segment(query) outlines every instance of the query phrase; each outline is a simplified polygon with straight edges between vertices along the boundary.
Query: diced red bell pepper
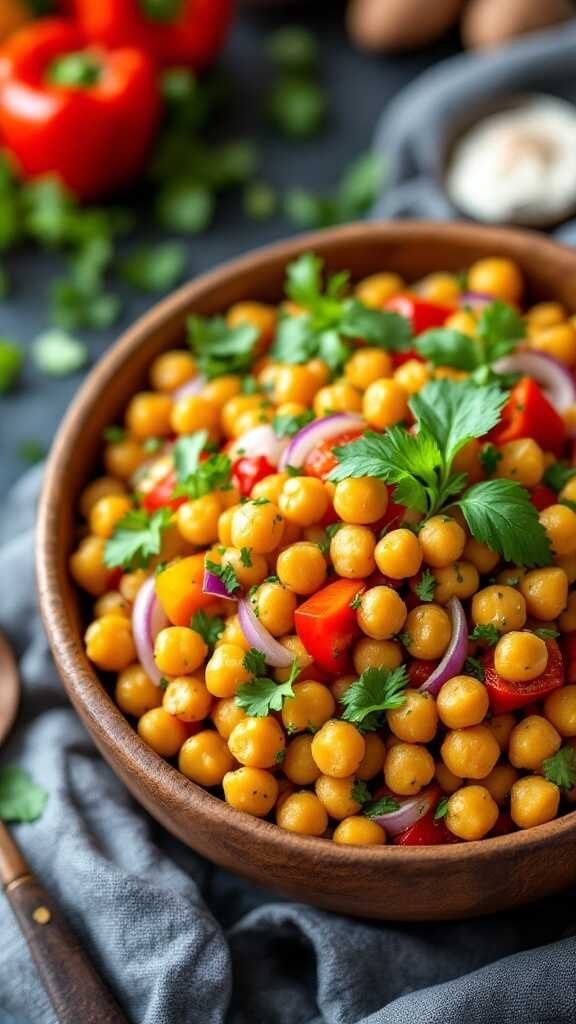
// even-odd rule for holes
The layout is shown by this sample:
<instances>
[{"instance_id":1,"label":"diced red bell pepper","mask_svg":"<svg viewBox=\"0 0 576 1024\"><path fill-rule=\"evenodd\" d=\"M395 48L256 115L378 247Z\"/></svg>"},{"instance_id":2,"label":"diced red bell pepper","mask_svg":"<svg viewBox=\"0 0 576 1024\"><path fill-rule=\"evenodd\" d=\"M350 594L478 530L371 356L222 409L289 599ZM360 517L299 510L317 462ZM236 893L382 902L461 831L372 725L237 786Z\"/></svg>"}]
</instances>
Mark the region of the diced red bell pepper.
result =
<instances>
[{"instance_id":1,"label":"diced red bell pepper","mask_svg":"<svg viewBox=\"0 0 576 1024\"><path fill-rule=\"evenodd\" d=\"M356 595L366 588L363 580L340 579L318 591L296 609L294 620L296 632L307 651L324 671L336 675L344 674L349 666L349 649L355 637L359 631L355 609L351 607L351 603Z\"/></svg>"},{"instance_id":2,"label":"diced red bell pepper","mask_svg":"<svg viewBox=\"0 0 576 1024\"><path fill-rule=\"evenodd\" d=\"M532 378L526 377L521 379L511 392L509 398L502 411L500 422L492 430L488 436L493 443L499 445L522 438L532 438L545 450L560 454L566 440L566 428L563 420L548 400L539 386Z\"/></svg>"},{"instance_id":3,"label":"diced red bell pepper","mask_svg":"<svg viewBox=\"0 0 576 1024\"><path fill-rule=\"evenodd\" d=\"M253 456L241 456L232 464L232 474L233 482L238 488L242 497L246 497L250 495L255 484L267 476L276 472L275 468L263 455Z\"/></svg>"},{"instance_id":4,"label":"diced red bell pepper","mask_svg":"<svg viewBox=\"0 0 576 1024\"><path fill-rule=\"evenodd\" d=\"M172 509L176 509L188 500L185 496L173 497L173 493L177 485L177 481L176 474L174 469L170 469L142 499L142 505L145 510L152 513L163 507L168 507Z\"/></svg>"},{"instance_id":5,"label":"diced red bell pepper","mask_svg":"<svg viewBox=\"0 0 576 1024\"><path fill-rule=\"evenodd\" d=\"M325 441L313 448L305 462L304 469L306 474L324 479L339 462L334 453L334 449L358 438L364 433L364 427L345 431L335 437Z\"/></svg>"},{"instance_id":6,"label":"diced red bell pepper","mask_svg":"<svg viewBox=\"0 0 576 1024\"><path fill-rule=\"evenodd\" d=\"M407 669L408 677L408 685L412 688L418 689L430 676L438 664L438 660L411 659Z\"/></svg>"},{"instance_id":7,"label":"diced red bell pepper","mask_svg":"<svg viewBox=\"0 0 576 1024\"><path fill-rule=\"evenodd\" d=\"M563 637L561 643L566 678L565 680L567 684L572 684L576 683L576 632L571 632Z\"/></svg>"},{"instance_id":8,"label":"diced red bell pepper","mask_svg":"<svg viewBox=\"0 0 576 1024\"><path fill-rule=\"evenodd\" d=\"M433 794L433 803L430 810L412 826L394 837L393 841L394 845L411 845L418 846L441 845L458 842L458 838L449 831L443 819L434 822L434 814L441 795L439 787L434 785L424 792Z\"/></svg>"},{"instance_id":9,"label":"diced red bell pepper","mask_svg":"<svg viewBox=\"0 0 576 1024\"><path fill-rule=\"evenodd\" d=\"M545 640L548 651L548 662L545 671L534 679L524 682L515 682L504 679L496 672L494 665L494 649L488 650L483 659L486 688L489 696L492 713L496 715L519 709L533 702L543 699L553 690L564 684L564 666L561 651L554 639Z\"/></svg>"},{"instance_id":10,"label":"diced red bell pepper","mask_svg":"<svg viewBox=\"0 0 576 1024\"><path fill-rule=\"evenodd\" d=\"M553 490L545 485L538 484L530 493L530 500L538 512L542 511L551 505L556 504L558 500L557 496Z\"/></svg>"},{"instance_id":11,"label":"diced red bell pepper","mask_svg":"<svg viewBox=\"0 0 576 1024\"><path fill-rule=\"evenodd\" d=\"M454 307L449 306L425 300L414 294L408 292L394 295L385 302L383 309L401 314L409 320L415 336L429 329L443 326L446 321L454 312Z\"/></svg>"}]
</instances>

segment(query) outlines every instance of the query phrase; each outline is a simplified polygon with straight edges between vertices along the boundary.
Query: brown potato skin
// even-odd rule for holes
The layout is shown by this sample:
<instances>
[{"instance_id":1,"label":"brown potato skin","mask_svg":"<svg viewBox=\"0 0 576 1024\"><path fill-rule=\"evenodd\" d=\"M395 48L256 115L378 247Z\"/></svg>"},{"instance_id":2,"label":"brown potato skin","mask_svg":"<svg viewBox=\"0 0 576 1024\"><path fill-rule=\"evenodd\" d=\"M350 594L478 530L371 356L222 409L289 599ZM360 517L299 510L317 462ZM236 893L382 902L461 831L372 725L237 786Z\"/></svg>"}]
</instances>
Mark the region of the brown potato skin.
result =
<instances>
[{"instance_id":1,"label":"brown potato skin","mask_svg":"<svg viewBox=\"0 0 576 1024\"><path fill-rule=\"evenodd\" d=\"M461 31L463 42L469 48L492 48L506 43L515 37L539 30L569 19L575 15L575 7L567 0L508 0L504 3L500 0L472 0L465 9L462 20Z\"/></svg>"},{"instance_id":2,"label":"brown potato skin","mask_svg":"<svg viewBox=\"0 0 576 1024\"><path fill-rule=\"evenodd\" d=\"M363 49L397 51L415 49L435 41L454 24L464 8L465 0L353 0L348 9L347 22L350 35L355 43Z\"/></svg>"}]
</instances>

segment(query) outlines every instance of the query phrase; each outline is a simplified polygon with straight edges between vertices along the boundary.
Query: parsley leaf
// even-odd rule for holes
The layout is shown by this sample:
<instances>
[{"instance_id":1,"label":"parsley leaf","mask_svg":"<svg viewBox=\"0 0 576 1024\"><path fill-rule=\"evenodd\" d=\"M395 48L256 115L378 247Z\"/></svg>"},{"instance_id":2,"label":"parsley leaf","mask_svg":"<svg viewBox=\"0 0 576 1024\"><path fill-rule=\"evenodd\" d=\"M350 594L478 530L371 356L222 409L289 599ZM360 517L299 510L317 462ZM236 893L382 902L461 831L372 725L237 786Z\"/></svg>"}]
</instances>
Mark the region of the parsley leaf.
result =
<instances>
[{"instance_id":1,"label":"parsley leaf","mask_svg":"<svg viewBox=\"0 0 576 1024\"><path fill-rule=\"evenodd\" d=\"M105 427L102 434L103 439L109 443L115 444L121 442L126 437L126 432L124 428L118 425L110 425Z\"/></svg>"},{"instance_id":2,"label":"parsley leaf","mask_svg":"<svg viewBox=\"0 0 576 1024\"><path fill-rule=\"evenodd\" d=\"M265 676L257 675L249 682L241 685L236 694L234 702L249 715L255 717L265 717L273 711L281 711L285 700L294 696L293 685L299 674L300 668L297 659L293 660L288 679L282 683L278 683L274 680ZM256 649L251 649L245 657L244 662L249 654Z\"/></svg>"},{"instance_id":3,"label":"parsley leaf","mask_svg":"<svg viewBox=\"0 0 576 1024\"><path fill-rule=\"evenodd\" d=\"M365 781L357 779L353 784L351 791L352 799L362 806L370 802L371 800L371 794Z\"/></svg>"},{"instance_id":4,"label":"parsley leaf","mask_svg":"<svg viewBox=\"0 0 576 1024\"><path fill-rule=\"evenodd\" d=\"M380 725L380 712L402 706L405 702L405 690L407 683L407 678L405 665L392 670L373 667L364 671L356 682L351 685L341 698L341 703L344 707L343 719L368 729L375 729Z\"/></svg>"},{"instance_id":5,"label":"parsley leaf","mask_svg":"<svg viewBox=\"0 0 576 1024\"><path fill-rule=\"evenodd\" d=\"M560 461L551 464L545 471L543 478L543 482L552 489L557 492L561 491L566 485L576 474L576 466L569 466L565 463Z\"/></svg>"},{"instance_id":6,"label":"parsley leaf","mask_svg":"<svg viewBox=\"0 0 576 1024\"><path fill-rule=\"evenodd\" d=\"M449 366L460 370L472 372L478 365L478 354L476 346L470 337L455 330L444 328L439 328L425 331L415 339L415 347L420 354L435 366Z\"/></svg>"},{"instance_id":7,"label":"parsley leaf","mask_svg":"<svg viewBox=\"0 0 576 1024\"><path fill-rule=\"evenodd\" d=\"M447 795L443 795L440 799L435 810L433 818L435 822L443 819L446 815L448 811L449 798Z\"/></svg>"},{"instance_id":8,"label":"parsley leaf","mask_svg":"<svg viewBox=\"0 0 576 1024\"><path fill-rule=\"evenodd\" d=\"M511 353L516 348L518 343L525 335L525 328L523 320L513 307L500 300L496 300L484 308L479 317L477 328L477 337L483 349L483 363L489 364Z\"/></svg>"},{"instance_id":9,"label":"parsley leaf","mask_svg":"<svg viewBox=\"0 0 576 1024\"><path fill-rule=\"evenodd\" d=\"M251 369L254 347L258 339L258 331L252 324L244 323L231 328L223 316L205 317L193 315L188 318L188 342L196 358L199 370L207 379L226 374L243 374Z\"/></svg>"},{"instance_id":10,"label":"parsley leaf","mask_svg":"<svg viewBox=\"0 0 576 1024\"><path fill-rule=\"evenodd\" d=\"M564 746L557 753L548 758L543 761L542 766L544 777L566 791L571 790L576 784L576 750L568 746Z\"/></svg>"},{"instance_id":11,"label":"parsley leaf","mask_svg":"<svg viewBox=\"0 0 576 1024\"><path fill-rule=\"evenodd\" d=\"M433 329L422 333L415 341L415 347L424 357L436 366L449 366L472 373L474 382L481 385L500 378L492 369L493 362L512 352L524 335L525 331L522 319L512 307L498 299L484 308L478 320L475 337L471 337L455 330L444 328Z\"/></svg>"},{"instance_id":12,"label":"parsley leaf","mask_svg":"<svg viewBox=\"0 0 576 1024\"><path fill-rule=\"evenodd\" d=\"M558 631L554 629L542 627L538 627L533 630L534 634L544 640L549 639L555 639L560 635Z\"/></svg>"},{"instance_id":13,"label":"parsley leaf","mask_svg":"<svg viewBox=\"0 0 576 1024\"><path fill-rule=\"evenodd\" d=\"M203 610L198 610L193 616L190 623L191 628L195 631L200 634L209 648L213 648L223 632L225 627L224 620L220 617L209 615Z\"/></svg>"},{"instance_id":14,"label":"parsley leaf","mask_svg":"<svg viewBox=\"0 0 576 1024\"><path fill-rule=\"evenodd\" d=\"M474 538L504 556L507 561L524 566L549 565L552 558L549 541L527 491L517 482L504 479L494 479L478 483L470 488L457 502L463 513L470 531Z\"/></svg>"},{"instance_id":15,"label":"parsley leaf","mask_svg":"<svg viewBox=\"0 0 576 1024\"><path fill-rule=\"evenodd\" d=\"M253 676L263 676L266 671L266 662L265 655L258 649L251 647L244 656L242 662L243 668Z\"/></svg>"},{"instance_id":16,"label":"parsley leaf","mask_svg":"<svg viewBox=\"0 0 576 1024\"><path fill-rule=\"evenodd\" d=\"M278 414L273 417L272 423L272 427L278 438L290 437L295 435L305 426L314 419L314 414L311 410L307 410L297 415L292 415Z\"/></svg>"},{"instance_id":17,"label":"parsley leaf","mask_svg":"<svg viewBox=\"0 0 576 1024\"><path fill-rule=\"evenodd\" d=\"M205 563L206 570L219 578L222 582L228 594L233 594L236 590L240 589L240 583L231 564L220 564L206 558Z\"/></svg>"},{"instance_id":18,"label":"parsley leaf","mask_svg":"<svg viewBox=\"0 0 576 1024\"><path fill-rule=\"evenodd\" d=\"M393 813L400 809L400 802L393 797L385 796L372 802L363 808L364 814L370 817L373 817Z\"/></svg>"},{"instance_id":19,"label":"parsley leaf","mask_svg":"<svg viewBox=\"0 0 576 1024\"><path fill-rule=\"evenodd\" d=\"M501 635L497 628L492 624L488 624L486 625L476 625L470 635L469 639L473 641L477 641L482 644L488 646L495 646L498 642Z\"/></svg>"},{"instance_id":20,"label":"parsley leaf","mask_svg":"<svg viewBox=\"0 0 576 1024\"><path fill-rule=\"evenodd\" d=\"M349 607L355 610L361 606L362 601L362 597L361 592L357 592L354 596L349 603Z\"/></svg>"},{"instance_id":21,"label":"parsley leaf","mask_svg":"<svg viewBox=\"0 0 576 1024\"><path fill-rule=\"evenodd\" d=\"M156 292L167 291L182 279L185 269L187 256L186 249L181 243L173 242L165 242L153 245L140 245L131 253L121 266L121 272L126 281L134 287L145 292Z\"/></svg>"},{"instance_id":22,"label":"parsley leaf","mask_svg":"<svg viewBox=\"0 0 576 1024\"><path fill-rule=\"evenodd\" d=\"M162 508L150 515L143 509L133 509L117 523L111 537L107 540L104 551L104 564L110 568L121 567L130 570L147 567L150 559L160 553L163 533L171 519L171 511L167 508Z\"/></svg>"},{"instance_id":23,"label":"parsley leaf","mask_svg":"<svg viewBox=\"0 0 576 1024\"><path fill-rule=\"evenodd\" d=\"M35 339L32 349L32 357L38 369L49 376L65 376L75 372L84 367L88 359L88 350L85 344L58 328L54 328L41 334Z\"/></svg>"},{"instance_id":24,"label":"parsley leaf","mask_svg":"<svg viewBox=\"0 0 576 1024\"><path fill-rule=\"evenodd\" d=\"M174 447L173 457L176 475L179 482L183 482L196 473L199 465L200 454L204 451L208 438L208 430L198 430L192 434L179 437Z\"/></svg>"},{"instance_id":25,"label":"parsley leaf","mask_svg":"<svg viewBox=\"0 0 576 1024\"><path fill-rule=\"evenodd\" d=\"M415 592L422 602L432 602L434 599L435 592L438 582L430 569L426 568L423 572L419 581L415 586Z\"/></svg>"},{"instance_id":26,"label":"parsley leaf","mask_svg":"<svg viewBox=\"0 0 576 1024\"><path fill-rule=\"evenodd\" d=\"M16 765L8 765L0 770L0 820L8 822L32 822L41 817L48 797L47 791L33 781L29 774L23 769Z\"/></svg>"},{"instance_id":27,"label":"parsley leaf","mask_svg":"<svg viewBox=\"0 0 576 1024\"><path fill-rule=\"evenodd\" d=\"M465 662L463 668L464 673L480 680L480 681L484 681L485 677L485 672L483 664L479 659L472 657L468 657Z\"/></svg>"},{"instance_id":28,"label":"parsley leaf","mask_svg":"<svg viewBox=\"0 0 576 1024\"><path fill-rule=\"evenodd\" d=\"M247 547L242 547L240 550L240 556L243 567L252 567L251 549Z\"/></svg>"},{"instance_id":29,"label":"parsley leaf","mask_svg":"<svg viewBox=\"0 0 576 1024\"><path fill-rule=\"evenodd\" d=\"M479 457L480 462L485 473L489 476L493 475L497 469L498 463L502 460L502 455L491 442L482 446Z\"/></svg>"},{"instance_id":30,"label":"parsley leaf","mask_svg":"<svg viewBox=\"0 0 576 1024\"><path fill-rule=\"evenodd\" d=\"M501 409L506 400L506 393L494 385L479 388L468 382L454 382L447 380L432 380L410 400L410 406L421 428L425 427L435 439L444 455L445 463L450 465L456 455L472 438L481 437L498 423Z\"/></svg>"},{"instance_id":31,"label":"parsley leaf","mask_svg":"<svg viewBox=\"0 0 576 1024\"><path fill-rule=\"evenodd\" d=\"M174 447L174 462L178 483L174 492L174 496L184 496L194 500L217 490L229 490L231 485L231 460L223 453L219 452L210 456L201 463L200 456L207 446L208 434L206 430L201 430L189 435L180 436Z\"/></svg>"}]
</instances>

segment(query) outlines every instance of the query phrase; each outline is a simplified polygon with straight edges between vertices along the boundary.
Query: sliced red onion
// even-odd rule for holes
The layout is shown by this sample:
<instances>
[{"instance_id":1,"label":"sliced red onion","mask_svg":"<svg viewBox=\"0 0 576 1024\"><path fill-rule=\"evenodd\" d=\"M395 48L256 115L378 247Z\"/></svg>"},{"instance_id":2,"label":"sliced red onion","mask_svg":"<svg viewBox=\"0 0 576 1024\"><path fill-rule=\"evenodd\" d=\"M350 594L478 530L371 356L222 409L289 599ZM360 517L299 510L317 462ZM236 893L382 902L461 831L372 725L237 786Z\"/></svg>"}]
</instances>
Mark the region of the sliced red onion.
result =
<instances>
[{"instance_id":1,"label":"sliced red onion","mask_svg":"<svg viewBox=\"0 0 576 1024\"><path fill-rule=\"evenodd\" d=\"M462 293L459 299L459 304L462 308L467 306L475 310L481 310L495 301L493 296L485 293L474 291L467 291Z\"/></svg>"},{"instance_id":2,"label":"sliced red onion","mask_svg":"<svg viewBox=\"0 0 576 1024\"><path fill-rule=\"evenodd\" d=\"M435 799L435 794L432 789L402 802L399 809L382 815L371 816L371 819L381 825L389 835L396 836L412 826L429 812Z\"/></svg>"},{"instance_id":3,"label":"sliced red onion","mask_svg":"<svg viewBox=\"0 0 576 1024\"><path fill-rule=\"evenodd\" d=\"M229 446L227 453L232 461L244 456L264 456L272 466L277 466L290 441L286 438L278 438L272 427L267 423L252 429L237 439Z\"/></svg>"},{"instance_id":4,"label":"sliced red onion","mask_svg":"<svg viewBox=\"0 0 576 1024\"><path fill-rule=\"evenodd\" d=\"M468 626L465 613L462 605L458 598L453 597L447 602L446 609L450 614L452 631L449 645L442 659L428 678L419 688L420 692L437 694L444 682L460 673L466 659L468 646Z\"/></svg>"},{"instance_id":5,"label":"sliced red onion","mask_svg":"<svg viewBox=\"0 0 576 1024\"><path fill-rule=\"evenodd\" d=\"M142 585L137 593L132 612L132 628L138 659L146 674L158 686L162 676L155 663L154 656L154 643L158 633L170 623L156 597L154 577L149 577Z\"/></svg>"},{"instance_id":6,"label":"sliced red onion","mask_svg":"<svg viewBox=\"0 0 576 1024\"><path fill-rule=\"evenodd\" d=\"M204 569L202 588L202 593L232 601L237 599L234 594L229 593L224 583L220 577L208 570Z\"/></svg>"},{"instance_id":7,"label":"sliced red onion","mask_svg":"<svg viewBox=\"0 0 576 1024\"><path fill-rule=\"evenodd\" d=\"M238 606L238 616L240 625L246 641L253 647L260 651L265 657L267 664L279 668L286 668L292 665L293 658L292 654L270 634L260 622L255 613L248 599L242 599Z\"/></svg>"},{"instance_id":8,"label":"sliced red onion","mask_svg":"<svg viewBox=\"0 0 576 1024\"><path fill-rule=\"evenodd\" d=\"M344 432L361 427L364 423L363 417L359 414L353 413L340 413L314 420L302 428L290 441L279 462L279 467L282 471L288 464L297 468L302 467L311 451L319 444L336 437Z\"/></svg>"},{"instance_id":9,"label":"sliced red onion","mask_svg":"<svg viewBox=\"0 0 576 1024\"><path fill-rule=\"evenodd\" d=\"M576 385L573 374L563 363L544 353L532 350L519 352L496 361L492 368L499 373L517 373L533 378L540 386L549 400L560 414L564 412L572 405L576 403Z\"/></svg>"},{"instance_id":10,"label":"sliced red onion","mask_svg":"<svg viewBox=\"0 0 576 1024\"><path fill-rule=\"evenodd\" d=\"M203 390L207 383L206 378L202 375L198 375L185 383L175 391L173 392L172 396L173 400L178 400L181 398L200 394Z\"/></svg>"}]
</instances>

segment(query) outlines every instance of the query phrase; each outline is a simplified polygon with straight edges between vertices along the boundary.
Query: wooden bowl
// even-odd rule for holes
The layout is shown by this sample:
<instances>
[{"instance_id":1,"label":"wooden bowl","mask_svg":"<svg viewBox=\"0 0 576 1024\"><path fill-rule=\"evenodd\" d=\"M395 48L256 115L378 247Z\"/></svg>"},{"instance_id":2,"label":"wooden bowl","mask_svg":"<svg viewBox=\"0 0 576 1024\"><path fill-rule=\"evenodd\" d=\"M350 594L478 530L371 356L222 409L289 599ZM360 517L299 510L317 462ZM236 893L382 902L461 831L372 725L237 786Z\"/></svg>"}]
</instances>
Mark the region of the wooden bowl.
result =
<instances>
[{"instance_id":1,"label":"wooden bowl","mask_svg":"<svg viewBox=\"0 0 576 1024\"><path fill-rule=\"evenodd\" d=\"M329 270L348 268L355 279L380 270L398 271L411 281L430 271L462 269L478 258L492 255L512 257L525 273L532 299L558 300L576 313L576 254L535 234L463 224L405 223L353 224L292 239L260 250L226 264L185 285L136 323L91 372L65 417L49 457L39 512L37 559L40 604L50 644L69 697L104 757L138 800L171 833L209 859L260 884L334 911L381 919L434 920L484 914L535 900L576 881L576 812L539 827L479 842L424 848L338 846L332 842L290 834L269 823L238 812L188 780L140 739L113 701L84 653L81 601L66 568L74 538L77 501L83 487L97 471L103 427L119 421L130 394L143 385L151 360L165 349L181 343L188 313L215 314L241 299L279 300L286 263L305 250L313 250L324 258Z\"/></svg>"}]
</instances>

